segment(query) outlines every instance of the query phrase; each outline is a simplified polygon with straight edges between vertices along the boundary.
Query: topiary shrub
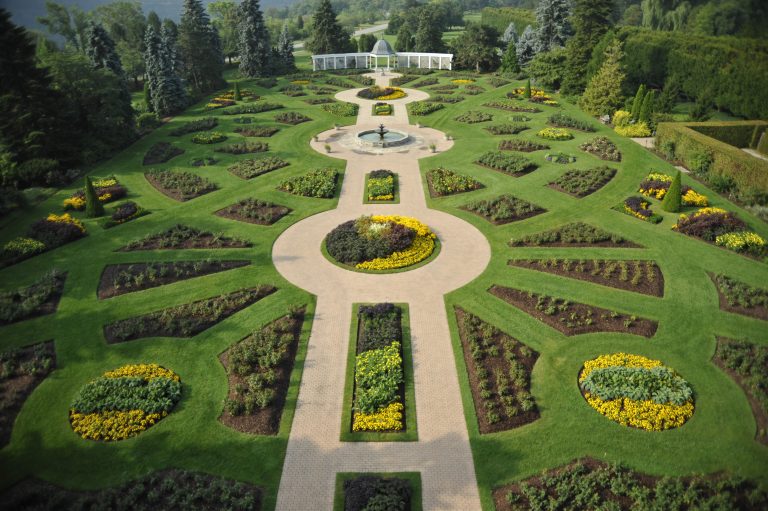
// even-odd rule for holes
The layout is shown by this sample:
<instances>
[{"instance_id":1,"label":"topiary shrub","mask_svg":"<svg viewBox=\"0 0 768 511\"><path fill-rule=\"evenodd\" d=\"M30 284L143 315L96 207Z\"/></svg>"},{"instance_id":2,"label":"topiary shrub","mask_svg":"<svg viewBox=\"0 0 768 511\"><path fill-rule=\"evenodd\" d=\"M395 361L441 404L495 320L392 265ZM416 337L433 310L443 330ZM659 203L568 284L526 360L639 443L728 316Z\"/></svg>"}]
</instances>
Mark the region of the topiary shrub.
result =
<instances>
[{"instance_id":1,"label":"topiary shrub","mask_svg":"<svg viewBox=\"0 0 768 511\"><path fill-rule=\"evenodd\" d=\"M662 201L661 206L664 211L671 212L679 212L681 205L681 174L679 170L674 177L670 186Z\"/></svg>"},{"instance_id":2,"label":"topiary shrub","mask_svg":"<svg viewBox=\"0 0 768 511\"><path fill-rule=\"evenodd\" d=\"M91 180L87 175L84 179L85 179L86 216L89 218L95 218L104 215L104 208L96 193L95 189Z\"/></svg>"}]
</instances>

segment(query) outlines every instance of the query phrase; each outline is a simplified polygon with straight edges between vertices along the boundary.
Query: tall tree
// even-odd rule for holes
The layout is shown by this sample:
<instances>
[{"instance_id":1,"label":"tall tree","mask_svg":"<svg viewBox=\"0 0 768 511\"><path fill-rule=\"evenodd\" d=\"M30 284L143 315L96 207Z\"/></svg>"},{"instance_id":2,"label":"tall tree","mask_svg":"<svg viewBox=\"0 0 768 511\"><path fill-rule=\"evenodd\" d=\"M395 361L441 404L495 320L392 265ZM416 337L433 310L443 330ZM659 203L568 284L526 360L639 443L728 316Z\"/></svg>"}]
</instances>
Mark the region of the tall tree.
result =
<instances>
[{"instance_id":1,"label":"tall tree","mask_svg":"<svg viewBox=\"0 0 768 511\"><path fill-rule=\"evenodd\" d=\"M313 19L310 36L306 44L307 48L315 54L342 53L350 49L350 38L348 33L342 28L337 19L336 14L331 5L330 0L320 0L317 8L313 15Z\"/></svg>"},{"instance_id":2,"label":"tall tree","mask_svg":"<svg viewBox=\"0 0 768 511\"><path fill-rule=\"evenodd\" d=\"M613 0L574 0L574 6L572 11L571 22L574 29L574 35L568 41L566 45L567 54L565 74L562 86L562 91L567 94L577 94L582 92L586 84L586 79L584 70L592 55L593 49L612 25Z\"/></svg>"},{"instance_id":3,"label":"tall tree","mask_svg":"<svg viewBox=\"0 0 768 511\"><path fill-rule=\"evenodd\" d=\"M298 15L297 17L296 24L297 29L300 31L304 29L304 20L302 15Z\"/></svg>"},{"instance_id":4,"label":"tall tree","mask_svg":"<svg viewBox=\"0 0 768 511\"><path fill-rule=\"evenodd\" d=\"M500 71L507 73L520 73L520 67L517 59L516 46L514 41L510 40L504 53L501 60Z\"/></svg>"},{"instance_id":5,"label":"tall tree","mask_svg":"<svg viewBox=\"0 0 768 511\"><path fill-rule=\"evenodd\" d=\"M418 27L414 36L414 51L419 52L439 52L443 51L445 47L442 38L442 28L438 14L435 9L425 5L421 10L418 23Z\"/></svg>"},{"instance_id":6,"label":"tall tree","mask_svg":"<svg viewBox=\"0 0 768 511\"><path fill-rule=\"evenodd\" d=\"M145 71L143 56L144 42L144 33L147 23L139 2L120 0L96 7L91 13L93 20L105 28L114 42L124 70L128 78L133 78L135 86L138 86L138 79L144 75Z\"/></svg>"},{"instance_id":7,"label":"tall tree","mask_svg":"<svg viewBox=\"0 0 768 511\"><path fill-rule=\"evenodd\" d=\"M178 42L178 47L182 65L182 76L197 92L208 92L219 88L224 82L221 75L223 70L223 57L220 40L216 31L211 24L208 16L200 0L184 0L184 7L179 27Z\"/></svg>"},{"instance_id":8,"label":"tall tree","mask_svg":"<svg viewBox=\"0 0 768 511\"><path fill-rule=\"evenodd\" d=\"M454 63L458 69L473 69L477 72L495 70L500 64L497 50L498 42L498 34L495 29L489 26L470 22L462 33L453 41Z\"/></svg>"},{"instance_id":9,"label":"tall tree","mask_svg":"<svg viewBox=\"0 0 768 511\"><path fill-rule=\"evenodd\" d=\"M566 57L564 48L558 47L546 52L539 53L527 64L526 73L539 85L547 89L558 90L561 86L565 64Z\"/></svg>"},{"instance_id":10,"label":"tall tree","mask_svg":"<svg viewBox=\"0 0 768 511\"><path fill-rule=\"evenodd\" d=\"M376 35L371 34L361 34L358 38L358 52L365 53L370 52L373 47L377 41Z\"/></svg>"},{"instance_id":11,"label":"tall tree","mask_svg":"<svg viewBox=\"0 0 768 511\"><path fill-rule=\"evenodd\" d=\"M553 47L564 46L568 37L572 34L569 18L571 9L571 4L570 0L541 0L536 8L537 30L537 53L548 51Z\"/></svg>"},{"instance_id":12,"label":"tall tree","mask_svg":"<svg viewBox=\"0 0 768 511\"><path fill-rule=\"evenodd\" d=\"M638 120L643 100L645 96L646 92L646 88L645 84L641 84L638 88L631 107L630 113L633 120Z\"/></svg>"},{"instance_id":13,"label":"tall tree","mask_svg":"<svg viewBox=\"0 0 768 511\"><path fill-rule=\"evenodd\" d=\"M536 46L537 38L536 33L532 26L528 25L516 43L516 47L517 59L520 66L525 66L532 60L536 53Z\"/></svg>"},{"instance_id":14,"label":"tall tree","mask_svg":"<svg viewBox=\"0 0 768 511\"><path fill-rule=\"evenodd\" d=\"M238 55L239 47L239 39L238 35L240 18L239 20L238 5L232 0L218 0L208 4L207 8L210 13L213 26L217 29L221 39L223 53L225 57L231 59Z\"/></svg>"},{"instance_id":15,"label":"tall tree","mask_svg":"<svg viewBox=\"0 0 768 511\"><path fill-rule=\"evenodd\" d=\"M620 41L616 40L606 50L605 60L600 70L590 81L579 102L579 106L587 112L593 115L611 115L624 104L624 98L622 92L622 87L625 75L621 62L624 55Z\"/></svg>"},{"instance_id":16,"label":"tall tree","mask_svg":"<svg viewBox=\"0 0 768 511\"><path fill-rule=\"evenodd\" d=\"M158 35L150 25L147 30L145 43L146 47L145 54L147 69L147 80L152 110L162 116L174 114L185 108L188 103L187 95L181 80L174 70L175 62L174 54L175 46L172 33L164 26Z\"/></svg>"},{"instance_id":17,"label":"tall tree","mask_svg":"<svg viewBox=\"0 0 768 511\"><path fill-rule=\"evenodd\" d=\"M124 71L119 57L116 51L115 43L108 34L101 24L90 22L86 34L86 43L85 52L92 64L96 68L105 68L110 70L116 75L120 77L124 77Z\"/></svg>"},{"instance_id":18,"label":"tall tree","mask_svg":"<svg viewBox=\"0 0 768 511\"><path fill-rule=\"evenodd\" d=\"M287 20L284 24L279 36L276 51L282 73L287 73L293 71L295 68L295 64L293 52L293 40L290 34L288 23Z\"/></svg>"},{"instance_id":19,"label":"tall tree","mask_svg":"<svg viewBox=\"0 0 768 511\"><path fill-rule=\"evenodd\" d=\"M150 11L147 16L146 20L148 26L150 26L154 29L156 33L159 33L162 27L161 20L157 13L154 11Z\"/></svg>"},{"instance_id":20,"label":"tall tree","mask_svg":"<svg viewBox=\"0 0 768 511\"><path fill-rule=\"evenodd\" d=\"M400 52L408 52L413 51L414 45L414 35L409 24L402 24L397 33L397 38L395 44L395 49Z\"/></svg>"},{"instance_id":21,"label":"tall tree","mask_svg":"<svg viewBox=\"0 0 768 511\"><path fill-rule=\"evenodd\" d=\"M239 21L239 42L240 70L241 74L247 77L259 77L271 74L271 56L270 35L264 23L264 19L259 4L259 0L244 0L240 6Z\"/></svg>"},{"instance_id":22,"label":"tall tree","mask_svg":"<svg viewBox=\"0 0 768 511\"><path fill-rule=\"evenodd\" d=\"M0 54L0 145L17 162L39 157L64 158L63 149L69 149L68 159L74 159L72 149L66 142L66 136L59 117L61 94L52 88L52 79L47 69L36 67L35 45L25 29L12 23L8 11L0 7L0 45L3 49ZM3 175L3 182L15 181L14 177Z\"/></svg>"},{"instance_id":23,"label":"tall tree","mask_svg":"<svg viewBox=\"0 0 768 511\"><path fill-rule=\"evenodd\" d=\"M75 5L69 8L53 0L46 0L45 4L46 10L46 16L36 18L39 23L47 27L48 31L52 34L62 36L67 44L77 51L83 52L85 48L85 44L87 25L88 20L87 13Z\"/></svg>"},{"instance_id":24,"label":"tall tree","mask_svg":"<svg viewBox=\"0 0 768 511\"><path fill-rule=\"evenodd\" d=\"M503 33L501 37L501 42L508 46L510 42L516 43L518 36L516 26L514 22L510 22Z\"/></svg>"}]
</instances>

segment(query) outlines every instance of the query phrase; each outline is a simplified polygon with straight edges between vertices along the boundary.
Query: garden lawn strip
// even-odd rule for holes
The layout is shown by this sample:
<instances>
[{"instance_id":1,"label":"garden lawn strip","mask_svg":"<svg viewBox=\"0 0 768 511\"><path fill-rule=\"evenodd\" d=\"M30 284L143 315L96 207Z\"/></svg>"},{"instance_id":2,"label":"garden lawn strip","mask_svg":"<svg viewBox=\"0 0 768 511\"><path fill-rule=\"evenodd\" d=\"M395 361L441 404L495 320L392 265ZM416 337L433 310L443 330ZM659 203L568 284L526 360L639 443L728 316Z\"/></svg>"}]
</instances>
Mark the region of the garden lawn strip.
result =
<instances>
[{"instance_id":1,"label":"garden lawn strip","mask_svg":"<svg viewBox=\"0 0 768 511\"><path fill-rule=\"evenodd\" d=\"M490 433L512 429L533 422L539 418L540 414L533 397L530 393L530 376L539 354L500 330L458 307L454 307L470 386L480 433Z\"/></svg>"},{"instance_id":2,"label":"garden lawn strip","mask_svg":"<svg viewBox=\"0 0 768 511\"><path fill-rule=\"evenodd\" d=\"M642 246L631 242L618 235L582 222L574 222L550 230L528 235L518 239L513 239L509 241L509 246L550 247L583 247L642 248Z\"/></svg>"},{"instance_id":3,"label":"garden lawn strip","mask_svg":"<svg viewBox=\"0 0 768 511\"><path fill-rule=\"evenodd\" d=\"M768 290L754 287L742 282L727 277L723 275L708 274L714 283L718 293L720 309L734 313L749 316L766 321L768 321ZM757 303L747 305L751 299L755 300Z\"/></svg>"},{"instance_id":4,"label":"garden lawn strip","mask_svg":"<svg viewBox=\"0 0 768 511\"><path fill-rule=\"evenodd\" d=\"M499 511L544 511L552 509L552 503L565 501L572 502L578 497L583 504L575 509L597 509L610 503L613 509L721 509L759 510L768 507L768 494L751 481L731 476L722 475L662 478L589 458L584 458L516 483L494 488L493 493L494 508Z\"/></svg>"},{"instance_id":5,"label":"garden lawn strip","mask_svg":"<svg viewBox=\"0 0 768 511\"><path fill-rule=\"evenodd\" d=\"M756 423L756 430L755 437L758 442L768 446L768 386L766 381L768 377L768 347L743 341L737 341L717 336L717 347L712 361L739 385L744 393L751 407Z\"/></svg>"},{"instance_id":6,"label":"garden lawn strip","mask_svg":"<svg viewBox=\"0 0 768 511\"><path fill-rule=\"evenodd\" d=\"M55 509L59 511L77 511L85 509L120 509L127 506L136 511L153 511L161 509L247 509L251 511L258 511L262 509L263 491L259 486L202 473L176 469L156 472L123 484L98 490L86 491L68 490L39 479L29 479L12 486L0 495L0 510L17 511L23 509Z\"/></svg>"},{"instance_id":7,"label":"garden lawn strip","mask_svg":"<svg viewBox=\"0 0 768 511\"><path fill-rule=\"evenodd\" d=\"M41 316L55 313L62 295L67 274L63 272L53 271L39 279L31 285L14 290L0 293L0 326L30 319Z\"/></svg>"},{"instance_id":8,"label":"garden lawn strip","mask_svg":"<svg viewBox=\"0 0 768 511\"><path fill-rule=\"evenodd\" d=\"M227 400L243 403L243 398L236 392L239 387L248 388L248 381L252 374L273 371L274 379L269 388L272 392L272 397L268 404L249 413L244 405L240 415L232 415L226 406L219 419L222 423L231 428L244 433L264 435L276 435L279 429L286 397L304 322L306 309L302 307L274 321L240 341L222 353L219 358L227 373L229 387ZM230 362L233 350L245 341L259 333L269 333L274 332L280 336L290 336L290 342L286 343L284 355L278 364L269 368L260 367L259 362L251 362L249 374L238 374Z\"/></svg>"},{"instance_id":9,"label":"garden lawn strip","mask_svg":"<svg viewBox=\"0 0 768 511\"><path fill-rule=\"evenodd\" d=\"M242 267L251 264L248 260L233 261L223 261L201 260L199 261L182 261L166 262L130 263L107 265L102 272L97 292L98 298L103 299L161 286L193 278Z\"/></svg>"},{"instance_id":10,"label":"garden lawn strip","mask_svg":"<svg viewBox=\"0 0 768 511\"><path fill-rule=\"evenodd\" d=\"M218 216L244 222L261 225L271 225L273 224L292 211L290 208L269 202L253 198L247 198L214 213Z\"/></svg>"},{"instance_id":11,"label":"garden lawn strip","mask_svg":"<svg viewBox=\"0 0 768 511\"><path fill-rule=\"evenodd\" d=\"M2 363L3 373L0 377L0 448L9 443L16 417L21 410L26 399L56 366L56 358L53 340L13 350L10 350L0 353L0 363Z\"/></svg>"},{"instance_id":12,"label":"garden lawn strip","mask_svg":"<svg viewBox=\"0 0 768 511\"><path fill-rule=\"evenodd\" d=\"M619 332L643 336L649 338L654 335L658 326L658 322L631 315L623 314L589 305L501 286L494 285L489 289L490 293L543 322L567 336L571 336L595 332Z\"/></svg>"},{"instance_id":13,"label":"garden lawn strip","mask_svg":"<svg viewBox=\"0 0 768 511\"><path fill-rule=\"evenodd\" d=\"M128 341L140 338L160 336L182 338L192 337L276 291L274 286L263 285L255 288L242 289L228 294L209 298L165 309L140 316L120 320L104 326L104 335L109 343L115 343Z\"/></svg>"},{"instance_id":14,"label":"garden lawn strip","mask_svg":"<svg viewBox=\"0 0 768 511\"><path fill-rule=\"evenodd\" d=\"M248 241L227 237L221 234L198 230L181 224L177 224L167 230L147 236L141 239L133 241L118 250L125 252L140 250L153 250L204 249L245 248L253 245Z\"/></svg>"},{"instance_id":15,"label":"garden lawn strip","mask_svg":"<svg viewBox=\"0 0 768 511\"><path fill-rule=\"evenodd\" d=\"M653 296L662 297L664 293L664 280L661 271L654 261L624 260L568 259L511 259L508 265L590 282L596 284Z\"/></svg>"}]
</instances>

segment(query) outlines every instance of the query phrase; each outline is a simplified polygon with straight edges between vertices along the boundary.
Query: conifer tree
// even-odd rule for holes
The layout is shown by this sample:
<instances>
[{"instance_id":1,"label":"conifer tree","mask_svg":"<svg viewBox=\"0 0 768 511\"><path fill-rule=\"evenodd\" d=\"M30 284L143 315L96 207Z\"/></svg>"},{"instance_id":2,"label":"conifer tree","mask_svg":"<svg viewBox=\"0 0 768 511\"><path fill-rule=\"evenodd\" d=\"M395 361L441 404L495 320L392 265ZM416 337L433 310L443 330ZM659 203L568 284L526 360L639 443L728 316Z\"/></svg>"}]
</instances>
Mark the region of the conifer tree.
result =
<instances>
[{"instance_id":1,"label":"conifer tree","mask_svg":"<svg viewBox=\"0 0 768 511\"><path fill-rule=\"evenodd\" d=\"M516 43L516 49L517 59L520 66L524 66L532 60L536 53L535 49L536 41L536 33L530 24L528 25Z\"/></svg>"},{"instance_id":2,"label":"conifer tree","mask_svg":"<svg viewBox=\"0 0 768 511\"><path fill-rule=\"evenodd\" d=\"M147 80L152 110L161 116L174 114L185 108L188 103L187 93L180 78L174 71L174 46L172 42L172 36L165 26L158 35L150 25L145 33L145 59L147 71Z\"/></svg>"},{"instance_id":3,"label":"conifer tree","mask_svg":"<svg viewBox=\"0 0 768 511\"><path fill-rule=\"evenodd\" d=\"M611 29L614 0L574 0L570 20L575 34L566 43L566 64L561 91L567 94L578 94L582 92L586 85L585 69L591 58L593 50L607 31Z\"/></svg>"},{"instance_id":4,"label":"conifer tree","mask_svg":"<svg viewBox=\"0 0 768 511\"><path fill-rule=\"evenodd\" d=\"M514 22L510 22L506 28L502 35L501 40L504 44L509 45L510 41L515 44L518 38L516 27Z\"/></svg>"},{"instance_id":5,"label":"conifer tree","mask_svg":"<svg viewBox=\"0 0 768 511\"><path fill-rule=\"evenodd\" d=\"M664 211L671 212L678 212L681 207L681 174L679 170L673 178L669 188L661 202L661 206Z\"/></svg>"},{"instance_id":6,"label":"conifer tree","mask_svg":"<svg viewBox=\"0 0 768 511\"><path fill-rule=\"evenodd\" d=\"M296 25L298 30L303 30L304 28L304 20L302 15L298 15L297 18Z\"/></svg>"},{"instance_id":7,"label":"conifer tree","mask_svg":"<svg viewBox=\"0 0 768 511\"><path fill-rule=\"evenodd\" d=\"M87 175L85 178L85 192L86 208L85 213L87 218L95 218L104 215L104 206L98 198L91 180Z\"/></svg>"},{"instance_id":8,"label":"conifer tree","mask_svg":"<svg viewBox=\"0 0 768 511\"><path fill-rule=\"evenodd\" d=\"M653 111L654 102L654 98L655 94L653 90L649 90L646 94L643 100L638 117L638 121L647 123L650 122Z\"/></svg>"},{"instance_id":9,"label":"conifer tree","mask_svg":"<svg viewBox=\"0 0 768 511\"><path fill-rule=\"evenodd\" d=\"M239 44L240 70L241 74L247 77L262 77L271 74L271 58L270 36L264 21L263 15L259 5L259 0L243 0L240 6L239 19Z\"/></svg>"},{"instance_id":10,"label":"conifer tree","mask_svg":"<svg viewBox=\"0 0 768 511\"><path fill-rule=\"evenodd\" d=\"M233 97L234 101L241 101L242 99L240 88L239 81L235 81L233 87Z\"/></svg>"},{"instance_id":11,"label":"conifer tree","mask_svg":"<svg viewBox=\"0 0 768 511\"><path fill-rule=\"evenodd\" d=\"M184 0L184 6L178 31L178 48L180 59L182 64L181 75L197 92L208 92L219 88L224 82L221 76L223 69L224 59L218 34L213 26L200 0Z\"/></svg>"},{"instance_id":12,"label":"conifer tree","mask_svg":"<svg viewBox=\"0 0 768 511\"><path fill-rule=\"evenodd\" d=\"M311 51L316 54L342 53L350 49L349 35L343 29L337 20L336 15L331 5L330 0L321 0L313 16L313 22L311 28L311 34L309 39L306 43L307 48Z\"/></svg>"},{"instance_id":13,"label":"conifer tree","mask_svg":"<svg viewBox=\"0 0 768 511\"><path fill-rule=\"evenodd\" d=\"M554 47L564 46L572 31L569 20L571 6L569 0L541 0L536 8L537 30L537 53L548 51Z\"/></svg>"},{"instance_id":14,"label":"conifer tree","mask_svg":"<svg viewBox=\"0 0 768 511\"><path fill-rule=\"evenodd\" d=\"M116 75L120 77L124 77L124 71L113 41L101 24L90 22L86 34L86 43L85 52L95 69L105 68L111 71Z\"/></svg>"},{"instance_id":15,"label":"conifer tree","mask_svg":"<svg viewBox=\"0 0 768 511\"><path fill-rule=\"evenodd\" d=\"M639 86L633 101L630 113L633 120L638 120L640 113L642 103L646 94L646 85L642 84Z\"/></svg>"},{"instance_id":16,"label":"conifer tree","mask_svg":"<svg viewBox=\"0 0 768 511\"><path fill-rule=\"evenodd\" d=\"M520 73L520 67L517 59L516 48L514 41L510 41L508 44L504 54L502 58L500 69L502 72L511 73Z\"/></svg>"},{"instance_id":17,"label":"conifer tree","mask_svg":"<svg viewBox=\"0 0 768 511\"><path fill-rule=\"evenodd\" d=\"M593 115L611 115L623 105L622 85L625 77L621 62L624 55L620 41L616 40L605 50L605 59L601 68L590 81L579 102L579 106L587 112Z\"/></svg>"},{"instance_id":18,"label":"conifer tree","mask_svg":"<svg viewBox=\"0 0 768 511\"><path fill-rule=\"evenodd\" d=\"M293 52L293 40L290 34L288 24L284 23L278 39L277 48L277 54L282 72L287 73L293 71L295 68L295 62Z\"/></svg>"},{"instance_id":19,"label":"conifer tree","mask_svg":"<svg viewBox=\"0 0 768 511\"><path fill-rule=\"evenodd\" d=\"M530 99L532 95L531 85L531 81L529 77L526 83L523 96L524 96L524 98Z\"/></svg>"}]
</instances>

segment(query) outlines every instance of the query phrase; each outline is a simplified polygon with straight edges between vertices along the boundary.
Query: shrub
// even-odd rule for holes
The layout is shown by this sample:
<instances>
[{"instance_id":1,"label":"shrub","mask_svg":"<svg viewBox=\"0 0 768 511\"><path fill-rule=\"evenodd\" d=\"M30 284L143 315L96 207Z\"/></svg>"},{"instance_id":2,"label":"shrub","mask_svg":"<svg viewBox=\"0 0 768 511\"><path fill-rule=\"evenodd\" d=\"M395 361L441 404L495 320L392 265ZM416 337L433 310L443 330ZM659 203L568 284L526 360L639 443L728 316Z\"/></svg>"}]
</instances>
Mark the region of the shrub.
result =
<instances>
[{"instance_id":1,"label":"shrub","mask_svg":"<svg viewBox=\"0 0 768 511\"><path fill-rule=\"evenodd\" d=\"M537 166L525 157L512 154L508 154L496 151L491 151L485 153L479 157L476 163L511 175L519 176L535 170Z\"/></svg>"},{"instance_id":2,"label":"shrub","mask_svg":"<svg viewBox=\"0 0 768 511\"><path fill-rule=\"evenodd\" d=\"M167 195L181 201L186 201L213 191L218 188L213 182L189 172L164 170L152 170L144 174L149 181Z\"/></svg>"},{"instance_id":3,"label":"shrub","mask_svg":"<svg viewBox=\"0 0 768 511\"><path fill-rule=\"evenodd\" d=\"M445 196L475 190L480 188L484 185L472 178L441 167L427 171L426 175L429 185L436 196Z\"/></svg>"},{"instance_id":4,"label":"shrub","mask_svg":"<svg viewBox=\"0 0 768 511\"><path fill-rule=\"evenodd\" d=\"M86 217L91 218L95 218L104 215L104 208L102 203L97 195L92 182L88 176L84 177L85 183Z\"/></svg>"},{"instance_id":5,"label":"shrub","mask_svg":"<svg viewBox=\"0 0 768 511\"><path fill-rule=\"evenodd\" d=\"M185 123L177 127L170 131L170 135L177 137L187 134L196 132L205 131L212 129L218 125L218 120L214 117L209 117Z\"/></svg>"},{"instance_id":6,"label":"shrub","mask_svg":"<svg viewBox=\"0 0 768 511\"><path fill-rule=\"evenodd\" d=\"M215 152L220 152L234 154L243 154L261 152L265 152L269 150L269 143L258 141L245 141L247 142L230 144L215 148Z\"/></svg>"},{"instance_id":7,"label":"shrub","mask_svg":"<svg viewBox=\"0 0 768 511\"><path fill-rule=\"evenodd\" d=\"M373 511L377 510L398 511L405 511L410 508L412 489L408 480L393 478L386 478L363 475L350 480L346 480L343 485L344 495L344 511Z\"/></svg>"},{"instance_id":8,"label":"shrub","mask_svg":"<svg viewBox=\"0 0 768 511\"><path fill-rule=\"evenodd\" d=\"M289 163L278 157L270 156L264 158L243 160L239 161L228 168L228 171L244 179L250 179L258 176L289 165Z\"/></svg>"},{"instance_id":9,"label":"shrub","mask_svg":"<svg viewBox=\"0 0 768 511\"><path fill-rule=\"evenodd\" d=\"M675 175L664 198L661 203L661 207L664 211L671 212L679 212L681 205L681 174L679 170Z\"/></svg>"},{"instance_id":10,"label":"shrub","mask_svg":"<svg viewBox=\"0 0 768 511\"><path fill-rule=\"evenodd\" d=\"M580 145L580 149L594 155L603 160L618 162L620 162L622 157L621 153L616 146L607 138L602 135Z\"/></svg>"},{"instance_id":11,"label":"shrub","mask_svg":"<svg viewBox=\"0 0 768 511\"><path fill-rule=\"evenodd\" d=\"M417 116L425 116L444 108L444 105L440 103L429 102L425 101L418 101L407 104L407 109L409 114Z\"/></svg>"},{"instance_id":12,"label":"shrub","mask_svg":"<svg viewBox=\"0 0 768 511\"><path fill-rule=\"evenodd\" d=\"M545 128L537 132L537 136L550 140L560 141L565 140L570 140L574 138L572 134L565 129L559 128Z\"/></svg>"},{"instance_id":13,"label":"shrub","mask_svg":"<svg viewBox=\"0 0 768 511\"><path fill-rule=\"evenodd\" d=\"M577 130L589 132L594 132L595 128L590 124L573 118L562 112L551 115L548 119L549 124L556 127L577 129Z\"/></svg>"},{"instance_id":14,"label":"shrub","mask_svg":"<svg viewBox=\"0 0 768 511\"><path fill-rule=\"evenodd\" d=\"M335 196L338 173L337 170L330 168L312 170L305 174L284 181L279 185L278 189L296 195L319 198L332 198Z\"/></svg>"},{"instance_id":15,"label":"shrub","mask_svg":"<svg viewBox=\"0 0 768 511\"><path fill-rule=\"evenodd\" d=\"M616 126L614 129L615 132L621 136L632 138L638 138L647 137L651 136L651 131L646 122L638 122L633 124L629 124L625 126Z\"/></svg>"},{"instance_id":16,"label":"shrub","mask_svg":"<svg viewBox=\"0 0 768 511\"><path fill-rule=\"evenodd\" d=\"M144 112L136 117L136 129L140 136L148 133L158 127L162 124L155 113L149 112Z\"/></svg>"},{"instance_id":17,"label":"shrub","mask_svg":"<svg viewBox=\"0 0 768 511\"><path fill-rule=\"evenodd\" d=\"M39 185L48 186L59 185L63 183L63 176L61 166L58 161L52 159L40 158L33 158L23 162L18 165L13 173L13 177L7 176L3 176L4 184L22 188Z\"/></svg>"},{"instance_id":18,"label":"shrub","mask_svg":"<svg viewBox=\"0 0 768 511\"><path fill-rule=\"evenodd\" d=\"M143 165L152 165L164 163L177 156L184 153L184 150L166 142L158 142L151 147L145 154L143 160Z\"/></svg>"}]
</instances>

